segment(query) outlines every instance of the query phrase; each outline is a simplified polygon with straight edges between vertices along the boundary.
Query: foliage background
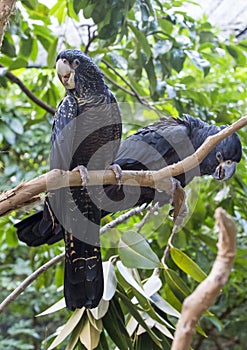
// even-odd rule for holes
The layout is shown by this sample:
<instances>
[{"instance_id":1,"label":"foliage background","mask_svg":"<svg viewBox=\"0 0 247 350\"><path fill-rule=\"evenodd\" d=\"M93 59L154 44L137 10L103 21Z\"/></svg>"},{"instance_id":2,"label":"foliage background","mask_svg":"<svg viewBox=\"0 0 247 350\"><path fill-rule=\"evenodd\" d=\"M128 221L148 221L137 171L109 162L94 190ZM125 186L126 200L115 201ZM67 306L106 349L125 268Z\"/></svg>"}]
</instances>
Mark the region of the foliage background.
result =
<instances>
[{"instance_id":1,"label":"foliage background","mask_svg":"<svg viewBox=\"0 0 247 350\"><path fill-rule=\"evenodd\" d=\"M18 86L8 79L5 72L10 71L16 76L38 97L55 108L65 93L55 75L54 63L57 52L70 47L83 50L93 57L104 73L108 84L123 107L124 137L133 132L139 127L157 120L159 115L176 116L187 113L209 122L221 125L231 123L247 112L246 82L247 78L247 41L236 41L233 35L223 41L218 30L209 23L206 17L196 20L186 14L181 6L189 1L123 0L59 0L51 9L38 0L17 1L17 8L6 31L0 58L0 107L1 111L0 126L0 182L1 190L13 187L22 181L30 179L48 170L50 134L53 116L29 99ZM175 246L193 259L205 273L209 272L215 257L217 236L213 215L215 207L222 206L235 218L238 230L238 242L236 264L227 285L211 310L214 316L204 315L200 325L209 338L197 333L194 342L194 349L244 349L247 340L246 327L247 291L246 226L247 213L245 205L247 192L245 164L246 158L246 146L245 129L239 132L243 146L243 158L233 179L227 183L219 183L209 178L195 179L187 190L191 200L190 218L176 236ZM0 315L0 348L11 349L46 349L51 342L51 335L71 315L64 309L50 315L37 318L35 316L62 297L63 265L59 264L42 275ZM61 252L63 248L63 243L49 247L29 248L17 241L13 224L18 220L39 208L37 203L34 208L25 208L0 219L1 301L5 298L23 279L45 262ZM167 216L168 206L160 210L158 215L153 215L141 229L141 233L148 241L154 252L161 258L172 227L171 221ZM121 235L128 230L136 230L145 212L123 223L102 238L104 247L116 245ZM159 293L178 310L180 303L175 297L162 271L161 276L163 285ZM157 349L147 332L135 337L134 349ZM197 283L175 265L173 260L169 259L168 264L178 275L185 285L192 290ZM103 249L103 256L105 260L118 253L117 248ZM113 350L116 341L104 331L109 348ZM150 276L150 271L141 269L139 274L143 280ZM165 337L163 348L169 348L170 339ZM176 321L171 316L163 315L171 324ZM108 349L102 339L99 349ZM66 341L57 348L65 349ZM109 222L114 218L109 216L104 222ZM124 314L129 314L119 302Z\"/></svg>"}]
</instances>

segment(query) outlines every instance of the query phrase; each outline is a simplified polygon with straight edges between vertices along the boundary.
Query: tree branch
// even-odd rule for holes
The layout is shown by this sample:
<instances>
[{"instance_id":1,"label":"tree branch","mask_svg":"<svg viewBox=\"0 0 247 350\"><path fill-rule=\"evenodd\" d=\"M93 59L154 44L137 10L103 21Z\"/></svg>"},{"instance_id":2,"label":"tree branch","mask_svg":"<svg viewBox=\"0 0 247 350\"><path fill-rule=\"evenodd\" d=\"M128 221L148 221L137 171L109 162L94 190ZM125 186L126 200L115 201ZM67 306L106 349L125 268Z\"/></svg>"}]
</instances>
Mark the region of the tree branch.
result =
<instances>
[{"instance_id":1,"label":"tree branch","mask_svg":"<svg viewBox=\"0 0 247 350\"><path fill-rule=\"evenodd\" d=\"M122 183L131 186L138 186L158 188L172 194L174 184L171 178L198 166L213 148L222 140L243 127L247 125L247 115L216 134L207 138L203 144L198 148L196 152L183 160L157 171L123 171ZM37 196L42 192L49 190L72 186L81 186L81 180L79 172L72 172L55 169L28 182L23 182L15 188L4 192L0 197L0 217L14 210L21 207L25 204L35 200L35 196ZM116 184L116 178L111 170L103 170L101 171L89 171L89 180L87 184L89 186L93 185Z\"/></svg>"},{"instance_id":2,"label":"tree branch","mask_svg":"<svg viewBox=\"0 0 247 350\"><path fill-rule=\"evenodd\" d=\"M63 253L62 253L50 260L35 271L29 276L11 293L8 296L0 305L0 313L13 301L17 298L17 296L21 294L32 282L38 278L38 276L56 264L64 259L65 254Z\"/></svg>"},{"instance_id":3,"label":"tree branch","mask_svg":"<svg viewBox=\"0 0 247 350\"><path fill-rule=\"evenodd\" d=\"M207 278L201 283L198 286L191 295L184 300L181 316L178 322L172 345L171 350L189 350L193 334L194 334L196 325L200 317L214 302L216 298L227 281L234 262L236 241L236 228L233 219L221 208L216 208L215 215L216 223L219 230L218 253L212 269Z\"/></svg>"},{"instance_id":4,"label":"tree branch","mask_svg":"<svg viewBox=\"0 0 247 350\"><path fill-rule=\"evenodd\" d=\"M65 256L64 252L53 258L46 263L44 264L35 271L22 282L16 289L11 292L8 296L0 305L0 313L4 311L8 305L16 299L26 288L44 272L55 265L59 262L63 260ZM112 228L113 228L120 224L129 218L143 211L144 207L145 206L141 206L132 209L118 217L114 220L112 222L108 223L101 228L100 230L100 234L104 234L104 233Z\"/></svg>"},{"instance_id":5,"label":"tree branch","mask_svg":"<svg viewBox=\"0 0 247 350\"><path fill-rule=\"evenodd\" d=\"M162 112L156 108L151 105L146 99L141 97L136 90L120 73L108 62L104 59L102 59L102 62L118 76L130 89L132 91L126 90L128 89L120 88L132 96L136 97L136 98L141 104L146 106L150 109L156 112L160 118ZM119 85L110 78L111 77L106 76L107 79L113 84L117 87L119 88Z\"/></svg>"},{"instance_id":6,"label":"tree branch","mask_svg":"<svg viewBox=\"0 0 247 350\"><path fill-rule=\"evenodd\" d=\"M12 73L10 72L6 72L5 76L12 82L18 85L23 92L36 104L45 110L49 113L53 115L55 114L56 109L51 106L47 104L36 96L27 88L23 82ZM2 68L6 68L4 66L0 64L1 69Z\"/></svg>"}]
</instances>

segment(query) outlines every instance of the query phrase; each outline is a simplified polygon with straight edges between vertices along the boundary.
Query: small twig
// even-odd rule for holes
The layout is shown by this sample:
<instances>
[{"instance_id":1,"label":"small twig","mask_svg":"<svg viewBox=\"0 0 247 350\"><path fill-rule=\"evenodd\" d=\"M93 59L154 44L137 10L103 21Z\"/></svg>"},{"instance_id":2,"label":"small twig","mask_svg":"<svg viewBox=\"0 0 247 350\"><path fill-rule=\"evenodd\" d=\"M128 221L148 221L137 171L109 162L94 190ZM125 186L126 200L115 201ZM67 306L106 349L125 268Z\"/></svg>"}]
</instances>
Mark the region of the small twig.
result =
<instances>
[{"instance_id":1,"label":"small twig","mask_svg":"<svg viewBox=\"0 0 247 350\"><path fill-rule=\"evenodd\" d=\"M12 292L9 295L0 305L0 313L12 302L35 280L44 272L58 263L63 260L64 260L65 255L66 254L62 253L57 256L53 258L35 271L29 276ZM132 216L136 215L136 214L141 212L144 208L144 205L133 209L123 214L111 222L103 226L100 230L100 235L105 233L107 231L117 226L121 223L125 221Z\"/></svg>"},{"instance_id":2,"label":"small twig","mask_svg":"<svg viewBox=\"0 0 247 350\"><path fill-rule=\"evenodd\" d=\"M10 72L6 72L5 76L12 82L18 85L23 92L36 104L45 110L49 113L53 115L55 114L56 110L56 109L51 106L47 104L41 100L36 96L26 87L22 81L13 74ZM2 68L6 68L4 66L0 64L1 69Z\"/></svg>"},{"instance_id":3,"label":"small twig","mask_svg":"<svg viewBox=\"0 0 247 350\"><path fill-rule=\"evenodd\" d=\"M104 78L110 82L116 87L119 89L120 89L126 93L132 96L135 96L134 92L129 90L126 88L115 82L117 81L114 80L109 76L105 73L104 74Z\"/></svg>"},{"instance_id":4,"label":"small twig","mask_svg":"<svg viewBox=\"0 0 247 350\"><path fill-rule=\"evenodd\" d=\"M150 206L149 209L145 215L140 222L136 225L137 229L136 232L139 233L140 233L141 230L145 224L153 214L159 210L159 203L155 203L155 204Z\"/></svg>"},{"instance_id":5,"label":"small twig","mask_svg":"<svg viewBox=\"0 0 247 350\"><path fill-rule=\"evenodd\" d=\"M87 55L88 54L90 46L95 39L97 38L96 31L94 31L91 37L91 33L90 28L92 27L88 27L88 42L86 46L85 47L84 51Z\"/></svg>"},{"instance_id":6,"label":"small twig","mask_svg":"<svg viewBox=\"0 0 247 350\"><path fill-rule=\"evenodd\" d=\"M148 209L151 206L149 206L146 208L146 204L143 204L142 206L134 208L123 214L118 217L109 223L108 223L101 228L100 230L100 234L102 234L111 229L122 223L122 222L135 215L139 213L145 209Z\"/></svg>"},{"instance_id":7,"label":"small twig","mask_svg":"<svg viewBox=\"0 0 247 350\"><path fill-rule=\"evenodd\" d=\"M172 345L171 350L186 350L190 349L190 346L195 329L199 319L204 312L214 303L216 298L227 281L234 262L236 241L236 228L233 219L221 208L216 208L215 215L216 223L219 229L218 253L212 269L207 278L202 282L201 282L191 295L184 300L180 319L177 324L173 342Z\"/></svg>"},{"instance_id":8,"label":"small twig","mask_svg":"<svg viewBox=\"0 0 247 350\"><path fill-rule=\"evenodd\" d=\"M141 97L133 86L117 71L109 62L104 59L102 59L102 62L116 74L130 89L132 92L132 96L136 97L137 100L143 105L154 111L158 114L159 117L163 116L162 115L161 111L154 107L145 99ZM115 82L112 79L111 81L112 83L117 86Z\"/></svg>"}]
</instances>

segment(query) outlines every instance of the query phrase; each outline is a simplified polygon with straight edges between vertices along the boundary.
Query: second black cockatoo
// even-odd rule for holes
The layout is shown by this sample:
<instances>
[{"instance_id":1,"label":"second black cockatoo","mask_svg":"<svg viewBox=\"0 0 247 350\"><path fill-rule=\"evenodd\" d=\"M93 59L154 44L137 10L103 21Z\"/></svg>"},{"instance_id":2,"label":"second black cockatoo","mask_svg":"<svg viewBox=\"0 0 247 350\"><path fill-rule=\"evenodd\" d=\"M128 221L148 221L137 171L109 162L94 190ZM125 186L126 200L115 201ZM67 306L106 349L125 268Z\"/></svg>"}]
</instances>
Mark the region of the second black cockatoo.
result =
<instances>
[{"instance_id":1,"label":"second black cockatoo","mask_svg":"<svg viewBox=\"0 0 247 350\"><path fill-rule=\"evenodd\" d=\"M141 129L123 141L122 142L115 161L124 170L157 170L181 160L194 153L206 139L209 136L217 133L225 126L219 127L214 125L210 125L196 118L186 115L182 118L167 118ZM208 155L198 167L176 177L184 188L195 176L211 175L217 180L226 180L233 176L235 172L237 163L240 161L242 153L241 143L238 136L235 132L234 134L220 142ZM170 195L162 191L144 187L139 188L125 186L120 188L116 185L107 185L104 189L109 200L104 201L104 205L101 212L102 217L109 212L115 212L146 203L157 202L162 205L170 202ZM43 212L39 212L16 224L19 239L32 246L37 246L46 243L51 244L62 238L60 225L56 225L56 231L51 221L45 232L40 230L40 221L43 216Z\"/></svg>"},{"instance_id":2,"label":"second black cockatoo","mask_svg":"<svg viewBox=\"0 0 247 350\"><path fill-rule=\"evenodd\" d=\"M93 308L97 306L103 294L103 275L99 239L99 228L101 215L100 202L100 190L96 187L87 188L86 184L87 178L87 170L95 170L108 168L115 159L120 144L121 134L121 117L118 105L114 96L105 84L102 73L93 60L79 50L65 50L58 55L56 61L56 69L59 77L66 90L66 95L58 107L55 116L52 131L50 159L50 169L74 170L75 169L80 171L84 187L69 187L57 190L48 190L39 227L41 235L46 234L49 230L62 233L65 243L65 264L64 293L67 308L71 310L84 307Z\"/></svg>"}]
</instances>

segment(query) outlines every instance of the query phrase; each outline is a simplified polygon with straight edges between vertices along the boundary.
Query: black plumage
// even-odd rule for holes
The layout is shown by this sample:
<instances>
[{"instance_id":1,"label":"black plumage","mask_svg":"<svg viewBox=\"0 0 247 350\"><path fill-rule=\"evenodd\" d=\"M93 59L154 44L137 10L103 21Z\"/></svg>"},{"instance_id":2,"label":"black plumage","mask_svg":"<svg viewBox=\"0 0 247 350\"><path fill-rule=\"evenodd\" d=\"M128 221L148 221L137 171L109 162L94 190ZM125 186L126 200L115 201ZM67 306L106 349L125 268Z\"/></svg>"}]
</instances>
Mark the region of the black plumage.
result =
<instances>
[{"instance_id":1,"label":"black plumage","mask_svg":"<svg viewBox=\"0 0 247 350\"><path fill-rule=\"evenodd\" d=\"M79 166L85 167L89 170L104 169L110 165L116 156L121 137L121 118L119 109L115 98L104 82L102 73L90 58L82 52L75 50L67 50L57 55L56 66L58 75L66 90L66 95L58 107L55 117L52 132L52 144L50 156L50 169L72 170ZM100 191L97 186L89 188L85 187L69 187L57 190L48 191L44 206L43 215L39 214L40 223L38 229L41 236L46 236L47 232L59 233L64 236L66 250L65 259L64 294L67 307L71 310L82 307L93 308L97 306L103 294L103 276L99 237L99 229L101 214L101 198ZM85 178L87 169L83 168Z\"/></svg>"},{"instance_id":2,"label":"black plumage","mask_svg":"<svg viewBox=\"0 0 247 350\"><path fill-rule=\"evenodd\" d=\"M115 160L115 163L121 166L122 170L158 170L166 166L174 163L194 153L206 139L209 136L218 133L224 126L220 127L211 125L185 114L184 118L167 118L146 127L142 128L122 142ZM208 155L199 166L191 170L176 177L184 188L195 176L211 175L218 180L227 180L235 173L236 165L240 160L242 155L242 150L240 141L238 135L235 133L219 143ZM101 217L111 212L115 212L146 203L157 202L162 205L170 202L170 195L162 191L146 187L136 188L132 186L125 186L120 188L116 185L108 185L104 187L108 200L104 200L104 205L101 211ZM41 213L37 213L32 216L17 224L19 238L30 245L39 245L45 243L50 244L61 239L61 233L58 224L56 233L49 228L42 236L38 228L38 223L41 217Z\"/></svg>"},{"instance_id":3,"label":"black plumage","mask_svg":"<svg viewBox=\"0 0 247 350\"><path fill-rule=\"evenodd\" d=\"M208 136L216 134L226 126L220 127L206 123L199 119L185 114L183 119L179 118L168 118L149 126L142 128L122 142L116 159L115 163L119 164L122 170L158 170L177 162L194 153L202 144ZM233 176L235 172L237 163L241 160L242 152L241 144L238 136L235 132L234 134L220 142L207 156L198 167L177 176L176 177L184 188L195 176L211 175L217 180L226 180ZM105 211L102 211L102 217L108 213L127 209L135 205L139 205L159 202L159 206L169 203L170 195L162 191L146 187L136 188L132 186L125 186L118 190L117 186L111 185L107 185L104 190L110 199L109 203L109 207L105 206ZM110 202L115 201L114 205Z\"/></svg>"}]
</instances>

